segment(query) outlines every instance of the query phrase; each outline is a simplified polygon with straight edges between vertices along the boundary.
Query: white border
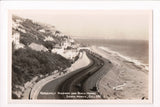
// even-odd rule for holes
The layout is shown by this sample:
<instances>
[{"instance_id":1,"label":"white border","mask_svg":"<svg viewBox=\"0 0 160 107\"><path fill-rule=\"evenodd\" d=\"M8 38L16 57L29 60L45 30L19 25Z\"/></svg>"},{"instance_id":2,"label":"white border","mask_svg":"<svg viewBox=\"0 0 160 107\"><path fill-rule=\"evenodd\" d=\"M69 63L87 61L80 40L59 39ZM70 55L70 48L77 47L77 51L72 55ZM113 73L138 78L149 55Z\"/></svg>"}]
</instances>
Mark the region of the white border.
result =
<instances>
[{"instance_id":1,"label":"white border","mask_svg":"<svg viewBox=\"0 0 160 107\"><path fill-rule=\"evenodd\" d=\"M154 90L153 88L154 96L153 94L154 104L148 104L146 105L150 107L159 106L160 106L160 94L159 89L160 91L160 85L158 84L160 80L160 70L159 66L157 65L159 62L159 55L160 55L158 43L160 42L160 15L160 2L130 2L125 1L117 2L103 2L105 1L100 2L96 1L90 2L89 1L85 2L75 1L77 2L69 1L65 2L63 1L57 2L59 1L50 2L52 1L47 2L43 2L41 1L37 2L35 1L29 2L25 1L21 2L3 2L5 1L1 2L1 17L1 27L0 50L0 60L1 58L0 67L0 104L4 106L1 107L8 107L13 105L17 106L21 106L23 105L8 104L8 79L7 81L8 74L7 76L8 66L8 39L8 33L7 32L8 28L7 22L8 24L8 10L11 9L70 9L98 9L146 9L152 9L154 17L153 18L153 38L154 36L153 41L154 51L153 56L157 58L155 58L153 64L154 71L153 82ZM127 104L121 104L121 106L143 106L147 104L136 104L129 105ZM38 101L34 100L36 101L31 101L29 102L24 100L17 103L34 103ZM98 103L97 100L90 102L87 100L88 101L78 102L80 103ZM114 107L119 106L119 105L113 104L109 105ZM76 99L70 103L73 103L77 103ZM122 103L129 103L126 101L122 101ZM69 103L71 102L66 100L65 103ZM61 103L61 101L56 100L56 102ZM23 104L24 107L28 106L24 104ZM40 107L45 105L38 105ZM45 102L46 104L46 101L42 101L42 103ZM103 100L101 103L105 103Z\"/></svg>"},{"instance_id":2,"label":"white border","mask_svg":"<svg viewBox=\"0 0 160 107\"><path fill-rule=\"evenodd\" d=\"M149 31L148 30L149 34L149 78L148 76L149 80L148 85L149 87L148 100L97 100L99 99L92 101L94 100L60 100L56 99L50 100L51 99L43 100L45 99L41 100L40 99L36 100L35 99L30 101L28 99L26 100L17 100L11 99L11 92L12 94L11 87L11 75L12 77L11 73L12 63L11 56L12 58L11 52L12 54L11 49L12 51L11 46L11 41L12 27L11 29L12 25L11 26L12 18L12 10L15 11L10 9L8 11L8 25L7 23L8 27L8 82L9 80L8 85L8 95L9 103L36 103L34 102L39 103L152 103L152 12L151 8L150 10L147 9L143 10L145 9L140 9L136 10L148 12L149 16L149 29L148 27ZM95 9L90 9L90 8L85 9L81 8L79 9L78 7L78 10L84 10L84 11L89 9L94 11ZM123 9L123 11L133 11L133 9ZM119 11L119 9L118 9L114 9L112 10ZM100 9L101 10L109 10L107 9ZM43 11L47 11L46 8L45 10L41 10ZM56 10L52 8L53 9L48 9L51 10ZM33 10L30 8L28 8L32 10L29 11L32 11ZM96 9L96 10L100 10L98 9ZM62 9L65 10L67 9ZM71 9L74 10L76 9Z\"/></svg>"}]
</instances>

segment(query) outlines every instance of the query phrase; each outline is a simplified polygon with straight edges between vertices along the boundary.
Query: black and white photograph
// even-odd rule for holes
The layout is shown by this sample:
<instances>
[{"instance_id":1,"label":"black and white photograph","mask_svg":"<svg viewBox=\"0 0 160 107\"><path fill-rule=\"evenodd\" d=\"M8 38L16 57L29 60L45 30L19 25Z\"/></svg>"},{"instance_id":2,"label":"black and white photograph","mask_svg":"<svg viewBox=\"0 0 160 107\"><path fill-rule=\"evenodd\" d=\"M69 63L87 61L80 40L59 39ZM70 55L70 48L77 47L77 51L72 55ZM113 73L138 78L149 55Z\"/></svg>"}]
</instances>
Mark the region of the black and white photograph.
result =
<instances>
[{"instance_id":1,"label":"black and white photograph","mask_svg":"<svg viewBox=\"0 0 160 107\"><path fill-rule=\"evenodd\" d=\"M84 10L86 9L72 10L21 10L9 10L10 15L9 20L11 33L9 35L11 47L11 69L9 72L11 77L10 86L10 96L11 100L34 100L38 101L45 100L68 100L70 101L75 100L94 100L92 101L100 100L111 101L127 100L125 101L131 100L144 101L152 100L152 84L150 84L152 80L152 10Z\"/></svg>"}]
</instances>

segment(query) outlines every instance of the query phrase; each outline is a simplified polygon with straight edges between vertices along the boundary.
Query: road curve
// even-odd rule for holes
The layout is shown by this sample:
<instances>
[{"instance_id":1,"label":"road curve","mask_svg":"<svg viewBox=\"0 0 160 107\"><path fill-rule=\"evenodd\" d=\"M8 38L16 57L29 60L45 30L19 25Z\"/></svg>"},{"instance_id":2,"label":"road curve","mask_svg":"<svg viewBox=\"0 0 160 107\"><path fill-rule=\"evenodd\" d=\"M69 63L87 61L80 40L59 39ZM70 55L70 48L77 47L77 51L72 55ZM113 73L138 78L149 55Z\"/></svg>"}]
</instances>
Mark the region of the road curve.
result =
<instances>
[{"instance_id":1,"label":"road curve","mask_svg":"<svg viewBox=\"0 0 160 107\"><path fill-rule=\"evenodd\" d=\"M92 99L97 97L95 97L95 96L99 95L96 84L103 76L104 74L108 72L112 65L111 62L105 59L101 58L99 56L88 51L87 50L87 55L91 61L91 63L86 67L80 69L67 75L56 80L50 82L45 85L41 90L37 98L40 99ZM90 93L95 95L91 97L90 97ZM44 95L43 93L49 93ZM102 97L98 97L97 98L101 98ZM74 95L71 94L73 93ZM78 96L77 94L78 92Z\"/></svg>"},{"instance_id":2,"label":"road curve","mask_svg":"<svg viewBox=\"0 0 160 107\"><path fill-rule=\"evenodd\" d=\"M60 94L59 97L61 99L80 99L85 98L83 99L89 98L88 95L90 94L86 93L86 91L84 89L85 86L84 85L85 81L89 78L95 73L98 72L98 71L104 64L103 60L100 59L95 55L88 53L87 56L91 59L93 63L89 66L86 68L81 70L81 72L76 73L76 74L69 78L65 81L59 86L58 91L64 93L62 92L69 93L70 93L70 94ZM76 93L74 95L72 94L73 95L69 95L72 93ZM78 94L75 92L79 92L79 94ZM91 88L90 90L92 90Z\"/></svg>"}]
</instances>

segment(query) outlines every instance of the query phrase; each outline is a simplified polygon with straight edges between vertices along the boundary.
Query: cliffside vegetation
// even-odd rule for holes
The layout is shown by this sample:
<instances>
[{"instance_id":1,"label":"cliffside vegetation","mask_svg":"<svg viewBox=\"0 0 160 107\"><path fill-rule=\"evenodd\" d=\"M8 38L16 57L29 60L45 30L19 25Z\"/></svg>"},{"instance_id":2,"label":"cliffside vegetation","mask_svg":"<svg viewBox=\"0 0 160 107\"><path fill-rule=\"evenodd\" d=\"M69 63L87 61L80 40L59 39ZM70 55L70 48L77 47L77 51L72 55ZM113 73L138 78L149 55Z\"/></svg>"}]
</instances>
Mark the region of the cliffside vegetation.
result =
<instances>
[{"instance_id":1,"label":"cliffside vegetation","mask_svg":"<svg viewBox=\"0 0 160 107\"><path fill-rule=\"evenodd\" d=\"M13 16L12 21L13 19L12 34L13 36L16 32L17 33L21 36L18 39L13 42L12 43L12 98L15 99L20 98L17 93L22 91L22 89L18 87L24 87L25 83L30 81L36 76L40 77L40 75L44 75L49 74L57 70L60 72L66 68L71 66L71 61L58 54L52 53L51 54L51 50L57 43L60 47L61 42L68 36L56 36L58 35L55 35L60 33L59 31L55 30L54 26L48 26L36 23L31 20L27 19L25 19L15 16ZM38 51L32 49L28 46L32 43L34 43L42 45L48 49L48 51L42 51L44 50ZM23 44L24 48L17 48L16 50L15 46L20 44ZM45 41L46 36L47 37L51 37L53 39L49 41L50 40Z\"/></svg>"}]
</instances>

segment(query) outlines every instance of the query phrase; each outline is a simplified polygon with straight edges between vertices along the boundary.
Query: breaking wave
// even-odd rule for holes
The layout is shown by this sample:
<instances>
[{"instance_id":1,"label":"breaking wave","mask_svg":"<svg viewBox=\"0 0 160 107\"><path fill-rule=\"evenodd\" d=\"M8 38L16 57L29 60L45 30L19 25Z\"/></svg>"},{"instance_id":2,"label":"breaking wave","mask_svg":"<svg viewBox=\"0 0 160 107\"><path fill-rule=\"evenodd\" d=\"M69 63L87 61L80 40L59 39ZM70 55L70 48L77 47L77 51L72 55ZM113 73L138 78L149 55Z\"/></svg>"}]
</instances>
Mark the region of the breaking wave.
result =
<instances>
[{"instance_id":1,"label":"breaking wave","mask_svg":"<svg viewBox=\"0 0 160 107\"><path fill-rule=\"evenodd\" d=\"M123 55L118 52L114 51L113 51L110 49L106 47L98 47L101 49L115 56L118 56L129 62L131 62L135 65L140 67L148 71L149 71L149 69L148 64L144 64L137 60L131 58Z\"/></svg>"}]
</instances>

